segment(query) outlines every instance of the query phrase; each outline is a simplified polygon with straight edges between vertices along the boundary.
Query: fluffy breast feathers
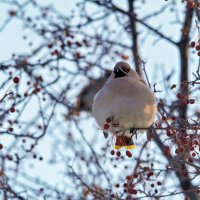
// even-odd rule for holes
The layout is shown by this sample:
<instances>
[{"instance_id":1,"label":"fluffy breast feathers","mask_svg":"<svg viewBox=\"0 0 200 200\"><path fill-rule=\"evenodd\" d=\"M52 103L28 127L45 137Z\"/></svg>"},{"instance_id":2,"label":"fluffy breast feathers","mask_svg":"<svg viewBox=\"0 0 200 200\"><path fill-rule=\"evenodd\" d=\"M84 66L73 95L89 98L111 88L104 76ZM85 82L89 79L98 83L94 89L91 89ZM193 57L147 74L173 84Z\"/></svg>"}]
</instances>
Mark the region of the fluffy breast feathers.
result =
<instances>
[{"instance_id":1,"label":"fluffy breast feathers","mask_svg":"<svg viewBox=\"0 0 200 200\"><path fill-rule=\"evenodd\" d=\"M139 80L136 80L130 77L125 77L121 78L117 78L107 82L104 86L96 95L94 99L93 108L93 113L96 120L100 128L104 126L103 125L108 117L112 117L115 122L119 124L121 128L133 128L131 127L140 128L146 128L150 126L153 122L157 111L156 106L156 100L154 95L150 89L144 83Z\"/></svg>"}]
</instances>

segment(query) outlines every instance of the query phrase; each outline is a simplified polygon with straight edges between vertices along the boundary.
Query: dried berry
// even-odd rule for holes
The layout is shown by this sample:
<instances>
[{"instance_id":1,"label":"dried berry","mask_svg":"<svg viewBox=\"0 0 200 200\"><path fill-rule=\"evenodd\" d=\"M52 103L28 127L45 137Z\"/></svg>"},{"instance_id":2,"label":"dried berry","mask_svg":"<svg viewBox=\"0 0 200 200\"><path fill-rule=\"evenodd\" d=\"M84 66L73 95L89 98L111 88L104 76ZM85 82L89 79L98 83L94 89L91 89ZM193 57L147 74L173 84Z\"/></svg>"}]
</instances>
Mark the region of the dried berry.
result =
<instances>
[{"instance_id":1,"label":"dried berry","mask_svg":"<svg viewBox=\"0 0 200 200\"><path fill-rule=\"evenodd\" d=\"M132 157L132 153L130 151L126 151L127 158L128 156L129 158Z\"/></svg>"},{"instance_id":2,"label":"dried berry","mask_svg":"<svg viewBox=\"0 0 200 200\"><path fill-rule=\"evenodd\" d=\"M162 120L165 121L168 119L164 116L162 116Z\"/></svg>"},{"instance_id":3,"label":"dried berry","mask_svg":"<svg viewBox=\"0 0 200 200\"><path fill-rule=\"evenodd\" d=\"M118 150L116 154L118 158L119 157L121 156L121 152L119 151Z\"/></svg>"},{"instance_id":4,"label":"dried berry","mask_svg":"<svg viewBox=\"0 0 200 200\"><path fill-rule=\"evenodd\" d=\"M11 127L8 129L9 132L13 132L14 129Z\"/></svg>"},{"instance_id":5,"label":"dried berry","mask_svg":"<svg viewBox=\"0 0 200 200\"><path fill-rule=\"evenodd\" d=\"M190 44L193 49L195 46L195 42L193 41L192 40L191 44Z\"/></svg>"},{"instance_id":6,"label":"dried berry","mask_svg":"<svg viewBox=\"0 0 200 200\"><path fill-rule=\"evenodd\" d=\"M10 112L14 113L15 112L15 108L13 107L11 107L10 110Z\"/></svg>"},{"instance_id":7,"label":"dried berry","mask_svg":"<svg viewBox=\"0 0 200 200\"><path fill-rule=\"evenodd\" d=\"M189 103L192 104L196 103L195 102L195 100L193 99L189 99Z\"/></svg>"},{"instance_id":8,"label":"dried berry","mask_svg":"<svg viewBox=\"0 0 200 200\"><path fill-rule=\"evenodd\" d=\"M158 186L162 185L162 184L159 180L157 183Z\"/></svg>"},{"instance_id":9,"label":"dried berry","mask_svg":"<svg viewBox=\"0 0 200 200\"><path fill-rule=\"evenodd\" d=\"M105 130L109 129L109 124L105 123L103 127Z\"/></svg>"},{"instance_id":10,"label":"dried berry","mask_svg":"<svg viewBox=\"0 0 200 200\"><path fill-rule=\"evenodd\" d=\"M113 151L112 149L110 153L112 154L110 155L112 155L116 154L115 153L114 149Z\"/></svg>"},{"instance_id":11,"label":"dried berry","mask_svg":"<svg viewBox=\"0 0 200 200\"><path fill-rule=\"evenodd\" d=\"M18 84L20 79L18 78L20 77L14 77L13 80L14 83L17 84Z\"/></svg>"},{"instance_id":12,"label":"dried berry","mask_svg":"<svg viewBox=\"0 0 200 200\"><path fill-rule=\"evenodd\" d=\"M174 84L171 86L171 90L172 89L176 88L176 84Z\"/></svg>"},{"instance_id":13,"label":"dried berry","mask_svg":"<svg viewBox=\"0 0 200 200\"><path fill-rule=\"evenodd\" d=\"M200 51L200 45L197 45L196 47L196 51Z\"/></svg>"},{"instance_id":14,"label":"dried berry","mask_svg":"<svg viewBox=\"0 0 200 200\"><path fill-rule=\"evenodd\" d=\"M177 117L173 116L172 115L171 120L175 121L177 119L175 118Z\"/></svg>"}]
</instances>

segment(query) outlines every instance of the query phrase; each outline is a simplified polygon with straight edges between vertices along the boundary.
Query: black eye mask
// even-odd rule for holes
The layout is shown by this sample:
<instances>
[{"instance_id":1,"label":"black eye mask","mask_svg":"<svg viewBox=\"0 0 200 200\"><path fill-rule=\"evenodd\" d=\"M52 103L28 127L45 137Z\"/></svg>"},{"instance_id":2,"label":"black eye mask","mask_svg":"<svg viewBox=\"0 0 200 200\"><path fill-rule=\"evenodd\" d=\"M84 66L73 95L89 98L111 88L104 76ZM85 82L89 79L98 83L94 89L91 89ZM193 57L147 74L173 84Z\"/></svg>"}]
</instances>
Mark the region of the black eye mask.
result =
<instances>
[{"instance_id":1,"label":"black eye mask","mask_svg":"<svg viewBox=\"0 0 200 200\"><path fill-rule=\"evenodd\" d=\"M125 71L120 67L118 68L114 71L115 75L114 78L125 77L126 75L129 71L129 69L128 69Z\"/></svg>"}]
</instances>

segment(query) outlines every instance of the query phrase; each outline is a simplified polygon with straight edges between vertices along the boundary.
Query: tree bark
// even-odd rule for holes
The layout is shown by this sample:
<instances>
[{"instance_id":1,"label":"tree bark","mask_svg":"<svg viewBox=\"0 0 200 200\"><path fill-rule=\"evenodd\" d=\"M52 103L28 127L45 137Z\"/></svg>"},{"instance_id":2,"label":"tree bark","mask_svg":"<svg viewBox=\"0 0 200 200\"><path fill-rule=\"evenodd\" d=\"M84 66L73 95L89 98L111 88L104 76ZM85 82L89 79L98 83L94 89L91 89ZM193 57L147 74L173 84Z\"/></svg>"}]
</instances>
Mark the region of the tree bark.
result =
<instances>
[{"instance_id":1,"label":"tree bark","mask_svg":"<svg viewBox=\"0 0 200 200\"><path fill-rule=\"evenodd\" d=\"M132 53L134 60L135 64L135 68L137 72L140 75L138 76L142 76L141 63L139 51L138 44L138 36L136 24L136 20L131 16L135 15L134 8L134 6L135 0L128 0L129 9L129 13L132 15L129 15L130 25L131 30L132 44Z\"/></svg>"}]
</instances>

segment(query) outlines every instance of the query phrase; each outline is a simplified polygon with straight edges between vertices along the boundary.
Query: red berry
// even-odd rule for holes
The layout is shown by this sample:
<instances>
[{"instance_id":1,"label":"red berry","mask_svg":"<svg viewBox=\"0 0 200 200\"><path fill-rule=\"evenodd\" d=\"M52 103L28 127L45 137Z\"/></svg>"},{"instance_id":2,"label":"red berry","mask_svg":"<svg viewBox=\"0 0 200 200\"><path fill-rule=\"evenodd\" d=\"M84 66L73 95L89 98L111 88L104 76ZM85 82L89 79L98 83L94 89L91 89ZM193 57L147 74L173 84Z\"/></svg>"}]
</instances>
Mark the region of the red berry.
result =
<instances>
[{"instance_id":1,"label":"red berry","mask_svg":"<svg viewBox=\"0 0 200 200\"><path fill-rule=\"evenodd\" d=\"M124 182L123 187L127 187L128 185L129 184L125 183Z\"/></svg>"},{"instance_id":2,"label":"red berry","mask_svg":"<svg viewBox=\"0 0 200 200\"><path fill-rule=\"evenodd\" d=\"M13 132L14 129L11 127L8 129L9 132Z\"/></svg>"},{"instance_id":3,"label":"red berry","mask_svg":"<svg viewBox=\"0 0 200 200\"><path fill-rule=\"evenodd\" d=\"M193 151L192 156L195 157L196 155L195 151L194 153Z\"/></svg>"},{"instance_id":4,"label":"red berry","mask_svg":"<svg viewBox=\"0 0 200 200\"><path fill-rule=\"evenodd\" d=\"M197 51L200 51L200 45L197 45L196 48Z\"/></svg>"},{"instance_id":5,"label":"red berry","mask_svg":"<svg viewBox=\"0 0 200 200\"><path fill-rule=\"evenodd\" d=\"M134 178L130 175L125 178L130 181L131 180Z\"/></svg>"},{"instance_id":6,"label":"red berry","mask_svg":"<svg viewBox=\"0 0 200 200\"><path fill-rule=\"evenodd\" d=\"M121 156L121 152L119 151L118 150L116 154L118 158L119 157Z\"/></svg>"},{"instance_id":7,"label":"red berry","mask_svg":"<svg viewBox=\"0 0 200 200\"><path fill-rule=\"evenodd\" d=\"M188 162L193 163L193 159L192 158L188 158Z\"/></svg>"},{"instance_id":8,"label":"red berry","mask_svg":"<svg viewBox=\"0 0 200 200\"><path fill-rule=\"evenodd\" d=\"M177 98L181 98L179 99L183 98L183 95L180 93L178 93L177 96Z\"/></svg>"},{"instance_id":9,"label":"red berry","mask_svg":"<svg viewBox=\"0 0 200 200\"><path fill-rule=\"evenodd\" d=\"M188 2L188 6L190 9L194 8L195 4L194 2L190 1Z\"/></svg>"},{"instance_id":10,"label":"red berry","mask_svg":"<svg viewBox=\"0 0 200 200\"><path fill-rule=\"evenodd\" d=\"M177 117L173 116L170 118L174 121L177 119L175 118Z\"/></svg>"},{"instance_id":11,"label":"red berry","mask_svg":"<svg viewBox=\"0 0 200 200\"><path fill-rule=\"evenodd\" d=\"M115 151L113 149L110 153L112 154L110 155L114 155L115 153Z\"/></svg>"},{"instance_id":12,"label":"red berry","mask_svg":"<svg viewBox=\"0 0 200 200\"><path fill-rule=\"evenodd\" d=\"M129 56L124 54L122 54L121 57L123 60L128 60L129 58Z\"/></svg>"},{"instance_id":13,"label":"red berry","mask_svg":"<svg viewBox=\"0 0 200 200\"><path fill-rule=\"evenodd\" d=\"M128 193L133 194L137 194L137 190L130 188L129 190L128 188Z\"/></svg>"},{"instance_id":14,"label":"red berry","mask_svg":"<svg viewBox=\"0 0 200 200\"><path fill-rule=\"evenodd\" d=\"M18 84L20 79L18 78L20 77L14 77L13 80L14 83L17 84Z\"/></svg>"},{"instance_id":15,"label":"red berry","mask_svg":"<svg viewBox=\"0 0 200 200\"><path fill-rule=\"evenodd\" d=\"M178 151L181 153L183 153L184 149L181 147L179 147Z\"/></svg>"},{"instance_id":16,"label":"red berry","mask_svg":"<svg viewBox=\"0 0 200 200\"><path fill-rule=\"evenodd\" d=\"M171 135L171 131L169 130L167 130L166 134L169 138Z\"/></svg>"},{"instance_id":17,"label":"red berry","mask_svg":"<svg viewBox=\"0 0 200 200\"><path fill-rule=\"evenodd\" d=\"M109 129L109 124L105 123L103 127L105 130Z\"/></svg>"},{"instance_id":18,"label":"red berry","mask_svg":"<svg viewBox=\"0 0 200 200\"><path fill-rule=\"evenodd\" d=\"M165 121L168 119L164 116L162 116L162 120Z\"/></svg>"},{"instance_id":19,"label":"red berry","mask_svg":"<svg viewBox=\"0 0 200 200\"><path fill-rule=\"evenodd\" d=\"M189 99L189 103L192 104L196 103L195 102L195 100L193 99Z\"/></svg>"},{"instance_id":20,"label":"red berry","mask_svg":"<svg viewBox=\"0 0 200 200\"><path fill-rule=\"evenodd\" d=\"M48 44L47 47L51 49L53 46L52 44Z\"/></svg>"},{"instance_id":21,"label":"red berry","mask_svg":"<svg viewBox=\"0 0 200 200\"><path fill-rule=\"evenodd\" d=\"M79 59L82 57L81 53L80 52L76 52L75 55L76 58Z\"/></svg>"},{"instance_id":22,"label":"red berry","mask_svg":"<svg viewBox=\"0 0 200 200\"><path fill-rule=\"evenodd\" d=\"M149 178L155 174L151 171L150 170L147 174L147 178Z\"/></svg>"},{"instance_id":23,"label":"red berry","mask_svg":"<svg viewBox=\"0 0 200 200\"><path fill-rule=\"evenodd\" d=\"M176 135L176 130L173 130L172 132L175 137Z\"/></svg>"},{"instance_id":24,"label":"red berry","mask_svg":"<svg viewBox=\"0 0 200 200\"><path fill-rule=\"evenodd\" d=\"M157 183L158 186L162 185L162 184L159 180Z\"/></svg>"},{"instance_id":25,"label":"red berry","mask_svg":"<svg viewBox=\"0 0 200 200\"><path fill-rule=\"evenodd\" d=\"M165 146L165 148L168 152L170 150L169 146Z\"/></svg>"},{"instance_id":26,"label":"red berry","mask_svg":"<svg viewBox=\"0 0 200 200\"><path fill-rule=\"evenodd\" d=\"M71 41L67 41L67 46L71 47L72 43Z\"/></svg>"},{"instance_id":27,"label":"red berry","mask_svg":"<svg viewBox=\"0 0 200 200\"><path fill-rule=\"evenodd\" d=\"M53 54L57 56L60 56L60 51L56 49L57 50L54 50Z\"/></svg>"},{"instance_id":28,"label":"red berry","mask_svg":"<svg viewBox=\"0 0 200 200\"><path fill-rule=\"evenodd\" d=\"M75 42L78 47L81 47L83 45L78 41Z\"/></svg>"},{"instance_id":29,"label":"red berry","mask_svg":"<svg viewBox=\"0 0 200 200\"><path fill-rule=\"evenodd\" d=\"M12 17L17 15L17 12L14 10L10 10L9 13L10 17L11 15Z\"/></svg>"},{"instance_id":30,"label":"red berry","mask_svg":"<svg viewBox=\"0 0 200 200\"><path fill-rule=\"evenodd\" d=\"M3 146L4 145L0 144L0 150L3 149Z\"/></svg>"},{"instance_id":31,"label":"red berry","mask_svg":"<svg viewBox=\"0 0 200 200\"><path fill-rule=\"evenodd\" d=\"M13 112L11 113L15 112L15 108L13 107L11 107L10 110L10 112Z\"/></svg>"},{"instance_id":32,"label":"red berry","mask_svg":"<svg viewBox=\"0 0 200 200\"><path fill-rule=\"evenodd\" d=\"M181 98L182 95L179 93L177 94L177 98Z\"/></svg>"},{"instance_id":33,"label":"red berry","mask_svg":"<svg viewBox=\"0 0 200 200\"><path fill-rule=\"evenodd\" d=\"M176 88L176 84L174 84L171 86L171 90L172 89Z\"/></svg>"},{"instance_id":34,"label":"red berry","mask_svg":"<svg viewBox=\"0 0 200 200\"><path fill-rule=\"evenodd\" d=\"M152 182L151 187L154 187L154 184Z\"/></svg>"},{"instance_id":35,"label":"red berry","mask_svg":"<svg viewBox=\"0 0 200 200\"><path fill-rule=\"evenodd\" d=\"M197 55L200 56L200 51L198 51Z\"/></svg>"},{"instance_id":36,"label":"red berry","mask_svg":"<svg viewBox=\"0 0 200 200\"><path fill-rule=\"evenodd\" d=\"M132 157L132 153L130 151L126 151L127 158L128 156L129 158Z\"/></svg>"},{"instance_id":37,"label":"red berry","mask_svg":"<svg viewBox=\"0 0 200 200\"><path fill-rule=\"evenodd\" d=\"M10 162L12 160L12 156L8 155L7 154L7 158Z\"/></svg>"},{"instance_id":38,"label":"red berry","mask_svg":"<svg viewBox=\"0 0 200 200\"><path fill-rule=\"evenodd\" d=\"M190 46L194 48L195 46L195 42L193 40L190 45L192 45Z\"/></svg>"},{"instance_id":39,"label":"red berry","mask_svg":"<svg viewBox=\"0 0 200 200\"><path fill-rule=\"evenodd\" d=\"M135 173L133 176L134 178L138 178L138 174Z\"/></svg>"},{"instance_id":40,"label":"red berry","mask_svg":"<svg viewBox=\"0 0 200 200\"><path fill-rule=\"evenodd\" d=\"M111 198L115 198L115 195L113 194L111 194Z\"/></svg>"}]
</instances>

